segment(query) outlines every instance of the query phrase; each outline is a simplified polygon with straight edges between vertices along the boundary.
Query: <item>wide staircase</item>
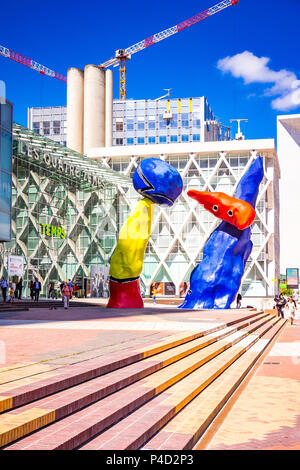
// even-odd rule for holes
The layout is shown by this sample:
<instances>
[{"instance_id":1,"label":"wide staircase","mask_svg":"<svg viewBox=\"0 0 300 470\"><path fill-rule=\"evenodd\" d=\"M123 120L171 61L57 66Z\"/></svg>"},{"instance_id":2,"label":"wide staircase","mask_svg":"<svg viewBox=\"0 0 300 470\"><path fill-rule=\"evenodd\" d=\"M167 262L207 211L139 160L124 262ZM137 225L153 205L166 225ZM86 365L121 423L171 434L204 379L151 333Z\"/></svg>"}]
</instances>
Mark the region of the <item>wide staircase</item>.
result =
<instances>
[{"instance_id":1,"label":"wide staircase","mask_svg":"<svg viewBox=\"0 0 300 470\"><path fill-rule=\"evenodd\" d=\"M286 321L268 313L246 310L236 320L198 332L183 332L175 334L155 344L145 344L142 349L132 348L58 368L52 376L43 373L25 377L25 368L20 369L20 378L13 382L0 385L0 445L2 450L97 450L148 450L190 450L196 448L198 441L227 401L271 342L275 340Z\"/></svg>"}]
</instances>

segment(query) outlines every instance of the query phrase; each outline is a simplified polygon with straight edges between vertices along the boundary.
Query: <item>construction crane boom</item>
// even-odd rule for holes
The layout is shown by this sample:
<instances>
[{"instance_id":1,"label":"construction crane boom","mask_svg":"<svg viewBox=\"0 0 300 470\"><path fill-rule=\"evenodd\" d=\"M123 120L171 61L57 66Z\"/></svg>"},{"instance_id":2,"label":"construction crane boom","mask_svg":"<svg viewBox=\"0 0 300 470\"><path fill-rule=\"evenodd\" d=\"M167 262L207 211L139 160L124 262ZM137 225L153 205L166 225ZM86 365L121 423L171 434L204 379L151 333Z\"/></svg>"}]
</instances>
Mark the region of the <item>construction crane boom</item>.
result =
<instances>
[{"instance_id":1,"label":"construction crane boom","mask_svg":"<svg viewBox=\"0 0 300 470\"><path fill-rule=\"evenodd\" d=\"M230 6L238 4L239 0L224 0L214 6L178 24L172 27L155 34L125 49L120 49L115 52L115 56L98 66L102 68L107 68L113 65L113 66L120 65L120 100L122 101L126 100L126 63L131 57L134 54L191 26L221 11ZM52 70L47 67L42 65L35 61L13 51L3 46L0 46L0 54L10 59L20 63L41 73L65 82L67 82L67 77Z\"/></svg>"},{"instance_id":2,"label":"construction crane boom","mask_svg":"<svg viewBox=\"0 0 300 470\"><path fill-rule=\"evenodd\" d=\"M130 59L133 54L140 51L189 27L201 21L202 20L219 12L230 6L238 4L239 0L225 0L212 7L180 23L172 27L155 34L125 49L120 49L115 52L116 56L101 64L100 67L107 68L113 65L120 63L120 100L126 100L126 61Z\"/></svg>"},{"instance_id":3,"label":"construction crane boom","mask_svg":"<svg viewBox=\"0 0 300 470\"><path fill-rule=\"evenodd\" d=\"M67 77L64 76L52 70L47 67L42 65L35 61L15 52L5 47L0 45L0 54L10 59L20 63L26 66L35 70L44 75L48 75L49 76L65 82L67 82Z\"/></svg>"}]
</instances>

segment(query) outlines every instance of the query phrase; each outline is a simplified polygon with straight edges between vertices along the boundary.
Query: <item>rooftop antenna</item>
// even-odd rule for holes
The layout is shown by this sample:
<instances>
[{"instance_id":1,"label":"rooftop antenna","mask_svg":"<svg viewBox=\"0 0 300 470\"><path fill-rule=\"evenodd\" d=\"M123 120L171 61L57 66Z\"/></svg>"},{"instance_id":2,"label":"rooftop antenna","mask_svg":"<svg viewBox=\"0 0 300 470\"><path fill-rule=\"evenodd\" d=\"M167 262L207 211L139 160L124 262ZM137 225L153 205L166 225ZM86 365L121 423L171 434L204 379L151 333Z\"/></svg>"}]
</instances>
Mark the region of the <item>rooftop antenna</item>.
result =
<instances>
[{"instance_id":1,"label":"rooftop antenna","mask_svg":"<svg viewBox=\"0 0 300 470\"><path fill-rule=\"evenodd\" d=\"M167 94L164 95L158 98L157 98L154 100L152 101L158 101L165 97L170 96L170 91L173 89L163 89L168 92L167 93Z\"/></svg>"},{"instance_id":2,"label":"rooftop antenna","mask_svg":"<svg viewBox=\"0 0 300 470\"><path fill-rule=\"evenodd\" d=\"M242 133L240 129L240 122L243 121L248 122L248 119L231 119L230 122L237 122L238 124L238 132L235 136L235 140L244 140L245 138L245 137Z\"/></svg>"}]
</instances>

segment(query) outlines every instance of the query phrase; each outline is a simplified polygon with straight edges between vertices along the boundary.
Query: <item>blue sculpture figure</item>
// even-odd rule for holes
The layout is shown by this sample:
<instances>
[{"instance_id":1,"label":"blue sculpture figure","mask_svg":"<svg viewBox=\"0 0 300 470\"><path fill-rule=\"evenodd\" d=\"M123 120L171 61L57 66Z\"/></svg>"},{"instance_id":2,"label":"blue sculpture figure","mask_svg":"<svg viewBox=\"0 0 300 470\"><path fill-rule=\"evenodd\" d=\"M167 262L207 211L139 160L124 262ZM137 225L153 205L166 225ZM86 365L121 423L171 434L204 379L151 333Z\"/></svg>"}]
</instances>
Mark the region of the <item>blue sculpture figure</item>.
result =
<instances>
[{"instance_id":1,"label":"blue sculpture figure","mask_svg":"<svg viewBox=\"0 0 300 470\"><path fill-rule=\"evenodd\" d=\"M184 302L177 308L192 309L228 309L233 301L239 289L247 260L252 250L251 234L251 230L250 226L242 230L231 224L223 220L210 236L205 244L203 252L203 259L201 263L195 267L190 276L190 288L186 296ZM264 175L262 159L258 157L249 168L238 184L234 195L235 199L249 203L254 210L258 194L259 187ZM213 210L219 207L215 205ZM228 211L229 216L231 211Z\"/></svg>"}]
</instances>

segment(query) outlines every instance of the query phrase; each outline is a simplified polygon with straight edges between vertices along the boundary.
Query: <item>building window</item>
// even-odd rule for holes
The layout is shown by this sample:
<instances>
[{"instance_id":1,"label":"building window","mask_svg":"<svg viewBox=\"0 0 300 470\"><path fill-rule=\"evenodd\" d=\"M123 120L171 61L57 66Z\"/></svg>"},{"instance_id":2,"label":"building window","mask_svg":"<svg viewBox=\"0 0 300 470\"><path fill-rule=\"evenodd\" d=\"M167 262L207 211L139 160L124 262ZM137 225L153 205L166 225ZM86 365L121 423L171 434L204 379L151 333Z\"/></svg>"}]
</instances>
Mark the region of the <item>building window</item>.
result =
<instances>
[{"instance_id":1,"label":"building window","mask_svg":"<svg viewBox=\"0 0 300 470\"><path fill-rule=\"evenodd\" d=\"M181 122L182 128L189 128L189 122L188 113L183 113L181 117Z\"/></svg>"},{"instance_id":2,"label":"building window","mask_svg":"<svg viewBox=\"0 0 300 470\"><path fill-rule=\"evenodd\" d=\"M138 119L137 125L137 129L140 130L144 130L145 127L144 122L145 121L139 120Z\"/></svg>"},{"instance_id":3,"label":"building window","mask_svg":"<svg viewBox=\"0 0 300 470\"><path fill-rule=\"evenodd\" d=\"M155 144L156 138L155 140L155 136L150 136L148 139L148 143L151 144Z\"/></svg>"},{"instance_id":4,"label":"building window","mask_svg":"<svg viewBox=\"0 0 300 470\"><path fill-rule=\"evenodd\" d=\"M156 124L154 120L149 120L148 125L148 129L154 129L156 128Z\"/></svg>"},{"instance_id":5,"label":"building window","mask_svg":"<svg viewBox=\"0 0 300 470\"><path fill-rule=\"evenodd\" d=\"M59 135L60 133L60 121L53 121L53 132L55 135Z\"/></svg>"},{"instance_id":6,"label":"building window","mask_svg":"<svg viewBox=\"0 0 300 470\"><path fill-rule=\"evenodd\" d=\"M193 116L193 127L197 129L200 129L200 118L198 117Z\"/></svg>"},{"instance_id":7,"label":"building window","mask_svg":"<svg viewBox=\"0 0 300 470\"><path fill-rule=\"evenodd\" d=\"M127 138L127 145L133 145L134 143L134 138L130 137L132 138Z\"/></svg>"},{"instance_id":8,"label":"building window","mask_svg":"<svg viewBox=\"0 0 300 470\"><path fill-rule=\"evenodd\" d=\"M50 135L50 122L48 121L44 121L43 124L43 134L46 135Z\"/></svg>"},{"instance_id":9,"label":"building window","mask_svg":"<svg viewBox=\"0 0 300 470\"><path fill-rule=\"evenodd\" d=\"M159 116L159 128L161 129L165 129L167 127L167 123L166 122L163 118L163 116L161 113Z\"/></svg>"},{"instance_id":10,"label":"building window","mask_svg":"<svg viewBox=\"0 0 300 470\"><path fill-rule=\"evenodd\" d=\"M40 132L40 122L33 122L33 131L39 134Z\"/></svg>"},{"instance_id":11,"label":"building window","mask_svg":"<svg viewBox=\"0 0 300 470\"><path fill-rule=\"evenodd\" d=\"M167 137L165 136L160 136L159 138L159 142L162 143L166 143L167 141Z\"/></svg>"},{"instance_id":12,"label":"building window","mask_svg":"<svg viewBox=\"0 0 300 470\"><path fill-rule=\"evenodd\" d=\"M127 129L128 131L133 130L134 130L134 123L133 119L128 119L127 122Z\"/></svg>"},{"instance_id":13,"label":"building window","mask_svg":"<svg viewBox=\"0 0 300 470\"><path fill-rule=\"evenodd\" d=\"M193 141L200 141L200 134L193 134Z\"/></svg>"},{"instance_id":14,"label":"building window","mask_svg":"<svg viewBox=\"0 0 300 470\"><path fill-rule=\"evenodd\" d=\"M185 135L185 134L181 136L181 141L184 142L189 142L189 135Z\"/></svg>"},{"instance_id":15,"label":"building window","mask_svg":"<svg viewBox=\"0 0 300 470\"><path fill-rule=\"evenodd\" d=\"M123 123L121 122L117 122L116 125L116 131L123 131Z\"/></svg>"},{"instance_id":16,"label":"building window","mask_svg":"<svg viewBox=\"0 0 300 470\"><path fill-rule=\"evenodd\" d=\"M116 138L116 145L123 145L123 138Z\"/></svg>"},{"instance_id":17,"label":"building window","mask_svg":"<svg viewBox=\"0 0 300 470\"><path fill-rule=\"evenodd\" d=\"M144 144L145 140L144 137L138 137L137 140L138 144Z\"/></svg>"},{"instance_id":18,"label":"building window","mask_svg":"<svg viewBox=\"0 0 300 470\"><path fill-rule=\"evenodd\" d=\"M173 142L177 142L177 140L178 140L176 135L171 135L170 138L170 142L175 143Z\"/></svg>"}]
</instances>

